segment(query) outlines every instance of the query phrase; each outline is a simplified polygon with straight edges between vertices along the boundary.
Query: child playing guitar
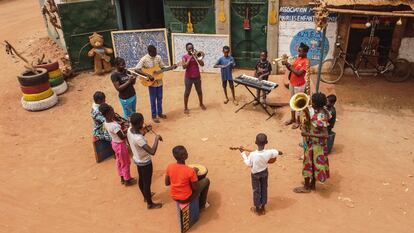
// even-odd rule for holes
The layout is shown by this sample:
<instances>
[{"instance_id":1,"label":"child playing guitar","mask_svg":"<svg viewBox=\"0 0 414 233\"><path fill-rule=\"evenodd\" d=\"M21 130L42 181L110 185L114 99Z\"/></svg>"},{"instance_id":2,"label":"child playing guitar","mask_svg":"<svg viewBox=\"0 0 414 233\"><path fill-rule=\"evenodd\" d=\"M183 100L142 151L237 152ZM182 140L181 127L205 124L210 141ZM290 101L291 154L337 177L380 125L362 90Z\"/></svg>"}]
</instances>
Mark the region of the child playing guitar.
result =
<instances>
[{"instance_id":1,"label":"child playing guitar","mask_svg":"<svg viewBox=\"0 0 414 233\"><path fill-rule=\"evenodd\" d=\"M149 45L147 49L148 50L148 54L141 58L137 65L135 69L137 73L148 78L150 82L149 91L151 108L151 112L152 118L155 123L161 123L157 117L164 119L168 118L163 112L162 106L163 90L163 83L161 78L153 77L160 74L163 72L174 69L178 66L174 64L170 67L165 67L165 66L160 55L157 55L157 51L154 45ZM157 67L159 70L152 73L148 70L156 70Z\"/></svg>"}]
</instances>

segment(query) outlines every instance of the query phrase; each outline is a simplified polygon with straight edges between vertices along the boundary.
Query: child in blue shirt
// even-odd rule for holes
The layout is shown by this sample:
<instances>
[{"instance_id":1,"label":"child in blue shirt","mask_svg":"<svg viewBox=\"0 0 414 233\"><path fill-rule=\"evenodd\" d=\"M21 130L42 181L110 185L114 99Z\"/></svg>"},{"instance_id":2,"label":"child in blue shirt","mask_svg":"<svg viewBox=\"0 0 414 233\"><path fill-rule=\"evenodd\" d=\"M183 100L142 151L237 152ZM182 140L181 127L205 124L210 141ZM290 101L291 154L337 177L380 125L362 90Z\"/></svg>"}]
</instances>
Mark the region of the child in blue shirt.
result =
<instances>
[{"instance_id":1,"label":"child in blue shirt","mask_svg":"<svg viewBox=\"0 0 414 233\"><path fill-rule=\"evenodd\" d=\"M225 98L224 104L228 104L229 100L227 93L227 83L228 81L231 90L233 99L233 103L238 106L238 102L236 101L234 87L233 79L232 75L232 71L235 65L235 62L233 57L229 55L230 53L230 47L228 46L224 46L223 48L223 52L224 56L220 58L214 66L214 68L221 68L221 72L222 84L226 100Z\"/></svg>"}]
</instances>

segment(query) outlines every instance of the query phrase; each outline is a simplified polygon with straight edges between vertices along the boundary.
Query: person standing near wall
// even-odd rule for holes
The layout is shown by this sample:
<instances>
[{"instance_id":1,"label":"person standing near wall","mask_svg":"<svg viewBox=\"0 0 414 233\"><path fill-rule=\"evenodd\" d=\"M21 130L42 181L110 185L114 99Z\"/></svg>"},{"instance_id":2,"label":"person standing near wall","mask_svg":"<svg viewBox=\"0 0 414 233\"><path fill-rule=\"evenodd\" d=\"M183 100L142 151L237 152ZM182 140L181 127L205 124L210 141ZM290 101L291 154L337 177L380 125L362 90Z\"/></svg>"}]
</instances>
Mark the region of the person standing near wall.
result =
<instances>
[{"instance_id":1,"label":"person standing near wall","mask_svg":"<svg viewBox=\"0 0 414 233\"><path fill-rule=\"evenodd\" d=\"M309 48L305 43L301 43L298 49L298 57L293 64L288 63L286 60L281 63L286 66L286 67L289 72L289 89L291 97L297 93L305 92L305 86L306 82L305 77L307 68L309 64L309 58L308 60L307 55ZM299 120L297 115L295 111L291 111L291 119L285 122L285 125L293 124L291 129L295 129L299 127Z\"/></svg>"}]
</instances>

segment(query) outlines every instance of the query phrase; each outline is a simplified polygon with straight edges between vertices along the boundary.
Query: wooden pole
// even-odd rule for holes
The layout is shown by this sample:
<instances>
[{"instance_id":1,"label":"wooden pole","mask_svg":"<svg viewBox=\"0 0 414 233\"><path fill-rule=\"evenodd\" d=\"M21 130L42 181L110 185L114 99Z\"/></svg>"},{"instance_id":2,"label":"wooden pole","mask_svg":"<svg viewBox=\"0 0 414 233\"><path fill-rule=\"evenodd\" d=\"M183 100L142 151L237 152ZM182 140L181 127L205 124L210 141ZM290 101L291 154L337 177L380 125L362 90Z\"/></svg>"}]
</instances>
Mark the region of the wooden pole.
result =
<instances>
[{"instance_id":1,"label":"wooden pole","mask_svg":"<svg viewBox=\"0 0 414 233\"><path fill-rule=\"evenodd\" d=\"M327 31L326 25L323 29L322 34L321 48L318 70L316 86L316 93L320 92L319 91L319 87L321 78L322 64L324 59L325 45L326 29Z\"/></svg>"},{"instance_id":2,"label":"wooden pole","mask_svg":"<svg viewBox=\"0 0 414 233\"><path fill-rule=\"evenodd\" d=\"M330 12L334 12L341 13L350 14L369 15L384 16L403 17L414 17L414 14L403 13L391 12L372 11L355 10L349 9L343 9L331 8L327 8Z\"/></svg>"}]
</instances>

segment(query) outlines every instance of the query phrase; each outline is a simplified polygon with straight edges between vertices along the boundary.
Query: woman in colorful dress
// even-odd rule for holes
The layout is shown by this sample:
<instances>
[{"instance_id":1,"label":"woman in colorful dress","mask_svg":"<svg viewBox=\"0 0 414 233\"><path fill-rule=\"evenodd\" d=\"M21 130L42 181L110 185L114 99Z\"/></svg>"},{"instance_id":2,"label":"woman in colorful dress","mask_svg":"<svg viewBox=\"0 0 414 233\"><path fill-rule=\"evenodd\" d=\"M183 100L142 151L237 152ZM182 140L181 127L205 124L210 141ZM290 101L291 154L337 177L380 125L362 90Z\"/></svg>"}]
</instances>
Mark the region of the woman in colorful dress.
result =
<instances>
[{"instance_id":1,"label":"woman in colorful dress","mask_svg":"<svg viewBox=\"0 0 414 233\"><path fill-rule=\"evenodd\" d=\"M324 183L329 176L329 166L328 157L325 149L327 144L328 133L327 129L329 117L329 112L323 107L326 105L327 101L325 94L321 93L316 93L312 95L312 105L304 115L309 115L302 125L302 134L306 145L306 149L304 153L303 167L302 174L304 178L304 186L295 188L293 191L297 193L308 193L312 190L316 190L316 181Z\"/></svg>"}]
</instances>

